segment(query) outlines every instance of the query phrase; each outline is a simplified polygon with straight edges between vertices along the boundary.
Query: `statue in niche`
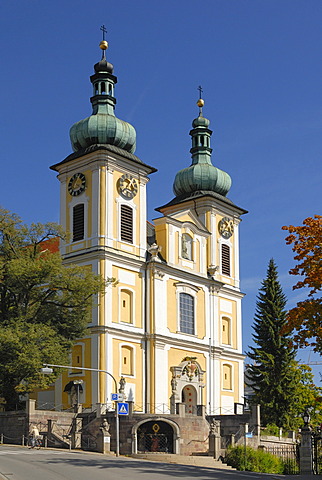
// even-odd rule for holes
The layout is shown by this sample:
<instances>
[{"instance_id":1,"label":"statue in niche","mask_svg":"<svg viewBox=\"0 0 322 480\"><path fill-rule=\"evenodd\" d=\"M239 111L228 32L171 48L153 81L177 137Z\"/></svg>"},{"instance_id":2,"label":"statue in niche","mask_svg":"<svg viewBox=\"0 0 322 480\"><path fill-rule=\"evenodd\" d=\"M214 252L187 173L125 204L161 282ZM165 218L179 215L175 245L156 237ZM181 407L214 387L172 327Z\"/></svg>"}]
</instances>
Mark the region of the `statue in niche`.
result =
<instances>
[{"instance_id":1,"label":"statue in niche","mask_svg":"<svg viewBox=\"0 0 322 480\"><path fill-rule=\"evenodd\" d=\"M182 258L189 260L192 260L192 239L189 234L183 233L185 234L182 234L181 251L181 254Z\"/></svg>"}]
</instances>

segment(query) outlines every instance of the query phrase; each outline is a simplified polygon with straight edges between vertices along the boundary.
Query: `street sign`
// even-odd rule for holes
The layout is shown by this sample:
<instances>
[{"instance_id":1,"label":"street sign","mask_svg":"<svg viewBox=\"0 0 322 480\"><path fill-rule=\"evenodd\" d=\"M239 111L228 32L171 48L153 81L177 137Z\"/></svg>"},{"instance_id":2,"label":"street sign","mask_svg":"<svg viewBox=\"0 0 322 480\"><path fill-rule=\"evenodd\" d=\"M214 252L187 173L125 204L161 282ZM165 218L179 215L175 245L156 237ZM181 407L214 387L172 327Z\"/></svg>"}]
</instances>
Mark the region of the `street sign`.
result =
<instances>
[{"instance_id":1,"label":"street sign","mask_svg":"<svg viewBox=\"0 0 322 480\"><path fill-rule=\"evenodd\" d=\"M122 393L112 393L111 396L111 400L114 401L123 401L124 399L124 394Z\"/></svg>"},{"instance_id":2,"label":"street sign","mask_svg":"<svg viewBox=\"0 0 322 480\"><path fill-rule=\"evenodd\" d=\"M117 411L119 415L128 415L129 413L129 404L125 402L119 402L117 405Z\"/></svg>"}]
</instances>

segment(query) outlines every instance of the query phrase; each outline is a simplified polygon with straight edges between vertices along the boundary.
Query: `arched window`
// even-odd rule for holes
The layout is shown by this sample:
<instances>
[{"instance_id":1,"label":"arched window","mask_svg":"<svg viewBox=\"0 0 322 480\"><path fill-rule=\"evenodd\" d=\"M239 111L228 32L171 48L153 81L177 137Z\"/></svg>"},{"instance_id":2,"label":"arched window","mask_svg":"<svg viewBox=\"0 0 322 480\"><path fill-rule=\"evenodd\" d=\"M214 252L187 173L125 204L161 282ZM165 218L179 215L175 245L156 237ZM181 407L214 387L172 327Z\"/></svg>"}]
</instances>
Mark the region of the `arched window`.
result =
<instances>
[{"instance_id":1,"label":"arched window","mask_svg":"<svg viewBox=\"0 0 322 480\"><path fill-rule=\"evenodd\" d=\"M231 276L229 275L231 275L230 270L231 270L230 261L230 249L229 245L225 244L222 244L221 249L221 270L223 275Z\"/></svg>"},{"instance_id":2,"label":"arched window","mask_svg":"<svg viewBox=\"0 0 322 480\"><path fill-rule=\"evenodd\" d=\"M78 241L84 239L84 204L82 203L83 204L78 204L73 207L73 242Z\"/></svg>"},{"instance_id":3,"label":"arched window","mask_svg":"<svg viewBox=\"0 0 322 480\"><path fill-rule=\"evenodd\" d=\"M224 364L223 367L223 379L222 383L224 391L225 390L232 390L232 366L227 364Z\"/></svg>"},{"instance_id":4,"label":"arched window","mask_svg":"<svg viewBox=\"0 0 322 480\"><path fill-rule=\"evenodd\" d=\"M133 211L131 207L127 205L121 205L120 218L120 231L121 241L124 241L129 243L133 243Z\"/></svg>"},{"instance_id":5,"label":"arched window","mask_svg":"<svg viewBox=\"0 0 322 480\"><path fill-rule=\"evenodd\" d=\"M184 293L179 293L180 305L179 304L180 311L180 332L184 333L193 334L195 333L195 323L194 319L195 315L194 310L194 297L188 294Z\"/></svg>"},{"instance_id":6,"label":"arched window","mask_svg":"<svg viewBox=\"0 0 322 480\"><path fill-rule=\"evenodd\" d=\"M134 374L133 365L133 348L129 346L124 346L124 344L121 348L121 374L124 375L132 375Z\"/></svg>"},{"instance_id":7,"label":"arched window","mask_svg":"<svg viewBox=\"0 0 322 480\"><path fill-rule=\"evenodd\" d=\"M231 322L230 318L226 317L223 317L222 320L222 344L230 345L231 343Z\"/></svg>"},{"instance_id":8,"label":"arched window","mask_svg":"<svg viewBox=\"0 0 322 480\"><path fill-rule=\"evenodd\" d=\"M133 323L133 294L131 291L127 290L121 290L120 295L120 318L121 322L126 323Z\"/></svg>"},{"instance_id":9,"label":"arched window","mask_svg":"<svg viewBox=\"0 0 322 480\"><path fill-rule=\"evenodd\" d=\"M191 236L188 234L184 233L182 234L181 249L181 254L182 258L190 260L192 260L192 254L193 240Z\"/></svg>"}]
</instances>

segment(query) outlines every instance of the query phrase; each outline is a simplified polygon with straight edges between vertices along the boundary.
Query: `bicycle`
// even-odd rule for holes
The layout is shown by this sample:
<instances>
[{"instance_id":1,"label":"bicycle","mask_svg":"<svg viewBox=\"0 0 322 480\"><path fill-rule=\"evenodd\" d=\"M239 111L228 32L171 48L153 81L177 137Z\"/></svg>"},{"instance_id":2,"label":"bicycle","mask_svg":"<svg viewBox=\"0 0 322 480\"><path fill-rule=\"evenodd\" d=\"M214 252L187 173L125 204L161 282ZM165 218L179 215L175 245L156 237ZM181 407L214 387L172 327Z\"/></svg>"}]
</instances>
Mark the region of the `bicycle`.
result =
<instances>
[{"instance_id":1,"label":"bicycle","mask_svg":"<svg viewBox=\"0 0 322 480\"><path fill-rule=\"evenodd\" d=\"M28 440L28 444L30 449L33 448L40 449L42 445L42 439L39 435L39 437L30 436Z\"/></svg>"}]
</instances>

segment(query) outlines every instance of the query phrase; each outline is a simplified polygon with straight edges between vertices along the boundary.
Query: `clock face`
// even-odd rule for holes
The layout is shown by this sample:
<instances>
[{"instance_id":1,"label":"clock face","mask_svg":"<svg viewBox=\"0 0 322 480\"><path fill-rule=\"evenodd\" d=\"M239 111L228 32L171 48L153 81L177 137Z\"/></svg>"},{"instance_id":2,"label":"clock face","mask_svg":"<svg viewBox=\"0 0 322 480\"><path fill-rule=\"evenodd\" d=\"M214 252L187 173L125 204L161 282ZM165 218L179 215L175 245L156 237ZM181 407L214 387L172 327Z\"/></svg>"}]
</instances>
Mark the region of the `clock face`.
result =
<instances>
[{"instance_id":1,"label":"clock face","mask_svg":"<svg viewBox=\"0 0 322 480\"><path fill-rule=\"evenodd\" d=\"M231 237L233 233L234 229L233 219L232 221L229 217L225 217L221 219L218 225L218 228L219 232L223 238L227 239Z\"/></svg>"},{"instance_id":2,"label":"clock face","mask_svg":"<svg viewBox=\"0 0 322 480\"><path fill-rule=\"evenodd\" d=\"M70 179L68 185L68 190L71 196L77 196L81 194L85 189L86 185L86 179L84 174L80 173L75 173Z\"/></svg>"},{"instance_id":3,"label":"clock face","mask_svg":"<svg viewBox=\"0 0 322 480\"><path fill-rule=\"evenodd\" d=\"M131 199L136 195L138 190L138 186L137 182L132 176L128 174L123 174L118 181L118 188L119 192L123 197L127 199Z\"/></svg>"}]
</instances>

